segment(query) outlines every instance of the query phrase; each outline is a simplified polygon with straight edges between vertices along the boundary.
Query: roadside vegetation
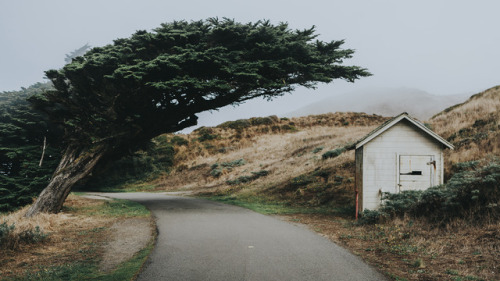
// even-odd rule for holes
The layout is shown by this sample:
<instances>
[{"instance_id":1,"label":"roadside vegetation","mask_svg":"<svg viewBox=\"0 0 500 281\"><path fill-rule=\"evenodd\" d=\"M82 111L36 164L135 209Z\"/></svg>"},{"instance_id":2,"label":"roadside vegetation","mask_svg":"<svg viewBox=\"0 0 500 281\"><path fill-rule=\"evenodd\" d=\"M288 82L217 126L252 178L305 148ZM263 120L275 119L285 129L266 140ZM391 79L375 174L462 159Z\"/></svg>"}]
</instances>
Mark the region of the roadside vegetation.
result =
<instances>
[{"instance_id":1,"label":"roadside vegetation","mask_svg":"<svg viewBox=\"0 0 500 281\"><path fill-rule=\"evenodd\" d=\"M63 211L58 214L42 214L28 219L23 216L27 207L12 213L0 216L0 276L0 280L131 280L139 271L153 247L152 240L148 246L139 252L132 258L110 271L100 271L100 265L104 251L104 247L109 240L111 232L110 228L115 222L130 218L142 218L151 220L151 214L145 207L137 203L123 200L108 201L87 199L74 195L70 195L64 207Z\"/></svg>"}]
</instances>

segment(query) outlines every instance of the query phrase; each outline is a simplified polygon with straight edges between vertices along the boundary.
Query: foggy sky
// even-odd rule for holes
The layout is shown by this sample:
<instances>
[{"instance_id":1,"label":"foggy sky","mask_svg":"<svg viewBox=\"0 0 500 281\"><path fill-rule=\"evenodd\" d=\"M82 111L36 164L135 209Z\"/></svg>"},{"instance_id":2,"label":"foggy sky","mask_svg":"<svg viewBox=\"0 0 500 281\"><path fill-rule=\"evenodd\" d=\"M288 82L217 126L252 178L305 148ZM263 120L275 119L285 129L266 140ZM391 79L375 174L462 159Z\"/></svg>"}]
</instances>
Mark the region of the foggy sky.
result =
<instances>
[{"instance_id":1,"label":"foggy sky","mask_svg":"<svg viewBox=\"0 0 500 281\"><path fill-rule=\"evenodd\" d=\"M128 37L137 30L150 30L165 22L176 20L198 20L213 17L228 17L240 22L253 22L267 18L273 23L288 22L292 29L304 29L315 25L322 41L345 39L344 48L356 49L353 59L344 61L345 65L358 65L366 68L375 75L352 83L336 81L330 84L320 84L317 90L298 89L293 93L277 99L270 103L261 100L248 102L243 106L221 110L218 114L201 114L200 124L208 124L222 120L274 114L284 114L304 105L332 96L372 87L401 87L414 88L438 95L469 93L473 94L500 84L500 34L498 30L500 26L500 0L424 0L416 1L394 0L355 0L331 1L259 0L247 1L211 0L156 1L106 0L71 1L65 0L0 0L0 91L16 90L44 80L44 70L63 67L65 55L87 43L94 47L110 44L114 39Z\"/></svg>"}]
</instances>

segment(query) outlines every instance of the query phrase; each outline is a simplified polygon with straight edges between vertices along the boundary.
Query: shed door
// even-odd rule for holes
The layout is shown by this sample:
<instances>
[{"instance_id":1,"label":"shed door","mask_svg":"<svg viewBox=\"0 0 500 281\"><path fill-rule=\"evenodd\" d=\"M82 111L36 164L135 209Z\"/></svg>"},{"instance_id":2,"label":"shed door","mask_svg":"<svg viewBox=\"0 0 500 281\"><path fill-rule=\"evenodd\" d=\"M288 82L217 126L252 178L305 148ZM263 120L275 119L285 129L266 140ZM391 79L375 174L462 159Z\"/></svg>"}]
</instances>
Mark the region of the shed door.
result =
<instances>
[{"instance_id":1,"label":"shed door","mask_svg":"<svg viewBox=\"0 0 500 281\"><path fill-rule=\"evenodd\" d=\"M433 173L435 165L434 156L424 155L400 155L399 160L399 182L398 186L400 191L411 190L425 190L433 185Z\"/></svg>"}]
</instances>

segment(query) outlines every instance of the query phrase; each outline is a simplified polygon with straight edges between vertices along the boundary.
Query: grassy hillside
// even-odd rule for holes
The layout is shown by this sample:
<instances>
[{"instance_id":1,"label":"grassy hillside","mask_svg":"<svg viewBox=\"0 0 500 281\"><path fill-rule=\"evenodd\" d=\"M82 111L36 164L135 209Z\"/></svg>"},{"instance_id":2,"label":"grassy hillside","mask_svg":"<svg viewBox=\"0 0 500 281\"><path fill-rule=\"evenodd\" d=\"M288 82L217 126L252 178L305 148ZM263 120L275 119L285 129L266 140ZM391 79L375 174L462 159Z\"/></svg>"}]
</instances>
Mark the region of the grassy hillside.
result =
<instances>
[{"instance_id":1,"label":"grassy hillside","mask_svg":"<svg viewBox=\"0 0 500 281\"><path fill-rule=\"evenodd\" d=\"M212 128L201 128L188 135L169 135L170 142L175 144L175 167L172 172L161 177L154 183L157 189L172 190L190 190L203 194L227 196L232 195L263 198L301 206L323 206L328 205L343 206L351 204L354 187L354 152L343 149L363 136L387 119L379 116L356 113L331 113L327 114L287 119L274 116L227 122Z\"/></svg>"},{"instance_id":2,"label":"grassy hillside","mask_svg":"<svg viewBox=\"0 0 500 281\"><path fill-rule=\"evenodd\" d=\"M500 86L497 86L472 96L465 102L448 108L432 117L429 122L432 126L433 130L455 145L455 149L451 151L446 151L446 155L445 172L448 176L453 173L454 164L469 161L478 160L495 156L500 156Z\"/></svg>"},{"instance_id":3,"label":"grassy hillside","mask_svg":"<svg viewBox=\"0 0 500 281\"><path fill-rule=\"evenodd\" d=\"M148 189L175 191L192 191L198 194L254 198L276 201L296 206L316 207L321 206L333 206L340 207L352 205L354 186L354 152L345 148L388 119L384 117L359 113L331 113L294 118L262 117L226 122L215 127L203 127L187 135L178 134L165 136L166 141L174 147L175 153L173 167L154 181L147 184ZM451 107L436 115L427 122L436 132L455 145L456 150L446 150L445 174L447 180L456 169L456 163L489 158L500 155L499 113L500 109L500 87L495 87L475 95L465 102Z\"/></svg>"}]
</instances>

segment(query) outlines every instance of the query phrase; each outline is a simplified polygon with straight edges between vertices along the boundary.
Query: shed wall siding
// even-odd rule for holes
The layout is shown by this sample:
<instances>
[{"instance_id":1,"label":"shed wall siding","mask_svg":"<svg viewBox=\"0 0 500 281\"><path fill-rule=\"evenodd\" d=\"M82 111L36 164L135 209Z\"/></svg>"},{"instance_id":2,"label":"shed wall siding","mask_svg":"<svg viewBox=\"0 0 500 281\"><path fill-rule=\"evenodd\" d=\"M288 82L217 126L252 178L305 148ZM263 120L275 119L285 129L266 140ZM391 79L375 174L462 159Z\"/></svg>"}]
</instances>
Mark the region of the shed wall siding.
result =
<instances>
[{"instance_id":1,"label":"shed wall siding","mask_svg":"<svg viewBox=\"0 0 500 281\"><path fill-rule=\"evenodd\" d=\"M380 200L382 192L399 192L397 184L398 179L399 155L426 155L433 156L436 161L436 171L434 175L434 183L438 184L442 183L442 145L421 132L422 131L406 121L401 121L363 146L363 170L362 174L363 190L363 209L377 209L381 202Z\"/></svg>"}]
</instances>

